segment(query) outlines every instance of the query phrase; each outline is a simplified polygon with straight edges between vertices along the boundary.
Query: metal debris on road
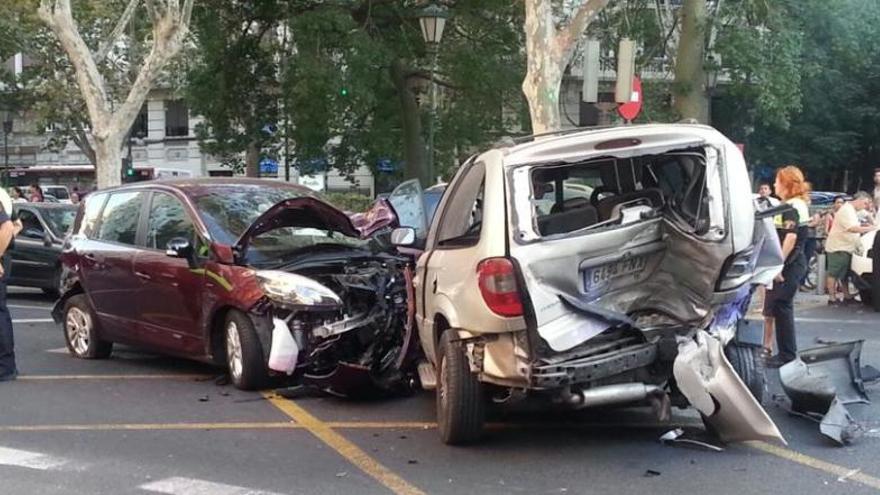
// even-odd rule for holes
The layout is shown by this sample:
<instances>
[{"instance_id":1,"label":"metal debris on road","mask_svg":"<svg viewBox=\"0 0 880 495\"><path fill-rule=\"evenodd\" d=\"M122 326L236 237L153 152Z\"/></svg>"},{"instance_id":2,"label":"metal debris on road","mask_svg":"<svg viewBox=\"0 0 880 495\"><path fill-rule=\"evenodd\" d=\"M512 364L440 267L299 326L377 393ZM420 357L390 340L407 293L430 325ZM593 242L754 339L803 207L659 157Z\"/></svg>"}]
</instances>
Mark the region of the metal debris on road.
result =
<instances>
[{"instance_id":1,"label":"metal debris on road","mask_svg":"<svg viewBox=\"0 0 880 495\"><path fill-rule=\"evenodd\" d=\"M843 475L837 478L838 483L839 482L845 482L851 477L861 472L861 469L854 469Z\"/></svg>"},{"instance_id":2,"label":"metal debris on road","mask_svg":"<svg viewBox=\"0 0 880 495\"><path fill-rule=\"evenodd\" d=\"M694 446L717 452L721 452L725 451L722 447L703 441L691 438L686 438L684 429L679 428L668 431L660 437L661 443L668 444L680 444L684 446Z\"/></svg>"}]
</instances>

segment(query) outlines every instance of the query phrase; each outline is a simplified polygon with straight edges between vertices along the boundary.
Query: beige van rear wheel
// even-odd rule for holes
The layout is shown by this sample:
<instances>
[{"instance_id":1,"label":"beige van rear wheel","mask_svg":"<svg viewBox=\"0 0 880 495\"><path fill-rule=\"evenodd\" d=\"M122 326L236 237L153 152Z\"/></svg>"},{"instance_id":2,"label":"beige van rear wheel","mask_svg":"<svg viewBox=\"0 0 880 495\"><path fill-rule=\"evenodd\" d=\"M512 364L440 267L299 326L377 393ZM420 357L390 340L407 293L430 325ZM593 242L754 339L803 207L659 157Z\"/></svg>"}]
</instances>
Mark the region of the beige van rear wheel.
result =
<instances>
[{"instance_id":1,"label":"beige van rear wheel","mask_svg":"<svg viewBox=\"0 0 880 495\"><path fill-rule=\"evenodd\" d=\"M455 337L454 331L447 331L441 337L438 351L438 378L436 392L436 402L438 427L442 441L447 444L454 445L466 444L476 441L482 434L486 405L481 383L470 370L463 348L459 343L450 341Z\"/></svg>"}]
</instances>

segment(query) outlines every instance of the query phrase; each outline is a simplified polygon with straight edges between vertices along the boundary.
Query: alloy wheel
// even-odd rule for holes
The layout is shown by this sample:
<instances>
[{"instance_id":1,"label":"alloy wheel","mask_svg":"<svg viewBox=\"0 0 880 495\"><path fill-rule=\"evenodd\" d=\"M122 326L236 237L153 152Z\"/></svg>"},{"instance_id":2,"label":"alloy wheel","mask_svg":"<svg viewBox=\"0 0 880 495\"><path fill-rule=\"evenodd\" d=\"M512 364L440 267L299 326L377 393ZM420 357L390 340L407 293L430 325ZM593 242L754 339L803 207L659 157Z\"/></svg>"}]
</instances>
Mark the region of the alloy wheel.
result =
<instances>
[{"instance_id":1,"label":"alloy wheel","mask_svg":"<svg viewBox=\"0 0 880 495\"><path fill-rule=\"evenodd\" d=\"M230 373L236 382L241 378L243 366L242 359L242 352L240 339L237 325L234 321L230 321L227 325L226 330L226 343L227 359Z\"/></svg>"},{"instance_id":2,"label":"alloy wheel","mask_svg":"<svg viewBox=\"0 0 880 495\"><path fill-rule=\"evenodd\" d=\"M92 323L90 315L79 308L73 307L68 312L66 320L66 329L68 341L75 354L79 356L84 356L88 351L91 339Z\"/></svg>"},{"instance_id":3,"label":"alloy wheel","mask_svg":"<svg viewBox=\"0 0 880 495\"><path fill-rule=\"evenodd\" d=\"M448 409L448 368L445 356L440 358L440 370L437 390L439 395L440 405L441 409L445 411Z\"/></svg>"}]
</instances>

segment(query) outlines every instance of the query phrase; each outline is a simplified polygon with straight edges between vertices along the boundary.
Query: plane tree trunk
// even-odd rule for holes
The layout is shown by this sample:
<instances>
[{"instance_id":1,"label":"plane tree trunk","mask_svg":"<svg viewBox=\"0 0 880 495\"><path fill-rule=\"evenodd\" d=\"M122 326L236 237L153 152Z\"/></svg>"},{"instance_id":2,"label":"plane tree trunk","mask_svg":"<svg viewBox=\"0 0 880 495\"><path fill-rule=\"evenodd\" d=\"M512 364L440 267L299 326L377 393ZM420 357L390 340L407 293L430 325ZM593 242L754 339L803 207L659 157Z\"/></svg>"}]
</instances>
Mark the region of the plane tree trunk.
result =
<instances>
[{"instance_id":1,"label":"plane tree trunk","mask_svg":"<svg viewBox=\"0 0 880 495\"><path fill-rule=\"evenodd\" d=\"M92 53L80 34L72 13L71 0L41 0L38 12L41 19L54 33L71 62L79 89L86 105L95 152L97 185L100 189L121 183L122 146L131 127L150 91L168 63L180 50L189 28L194 0L143 0L147 12L152 22L152 45L123 101L113 103L98 67L112 45L124 30L120 28L128 23L140 0L130 0L110 38L100 45L97 53Z\"/></svg>"}]
</instances>

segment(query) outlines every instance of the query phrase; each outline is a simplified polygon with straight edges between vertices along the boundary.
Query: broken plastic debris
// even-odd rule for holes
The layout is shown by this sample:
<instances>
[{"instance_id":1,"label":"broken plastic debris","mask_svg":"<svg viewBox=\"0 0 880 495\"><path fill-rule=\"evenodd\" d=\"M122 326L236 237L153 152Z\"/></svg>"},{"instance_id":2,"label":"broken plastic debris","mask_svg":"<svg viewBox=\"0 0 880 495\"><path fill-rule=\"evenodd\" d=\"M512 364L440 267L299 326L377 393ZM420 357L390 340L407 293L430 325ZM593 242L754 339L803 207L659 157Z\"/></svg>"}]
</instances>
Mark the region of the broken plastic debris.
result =
<instances>
[{"instance_id":1,"label":"broken plastic debris","mask_svg":"<svg viewBox=\"0 0 880 495\"><path fill-rule=\"evenodd\" d=\"M836 397L833 401L826 414L822 419L820 425L820 430L822 434L834 440L840 445L848 445L862 433L862 427L855 421L846 408Z\"/></svg>"},{"instance_id":2,"label":"broken plastic debris","mask_svg":"<svg viewBox=\"0 0 880 495\"><path fill-rule=\"evenodd\" d=\"M794 413L820 422L820 432L840 445L846 445L863 433L865 429L853 419L844 405L854 403L871 403L865 390L860 363L863 340L859 340L810 349L800 352L797 359L780 368L780 381L791 402ZM814 419L821 415L821 419Z\"/></svg>"},{"instance_id":3,"label":"broken plastic debris","mask_svg":"<svg viewBox=\"0 0 880 495\"><path fill-rule=\"evenodd\" d=\"M646 477L653 477L660 476L661 472L649 469L647 470L646 470L643 476Z\"/></svg>"}]
</instances>

